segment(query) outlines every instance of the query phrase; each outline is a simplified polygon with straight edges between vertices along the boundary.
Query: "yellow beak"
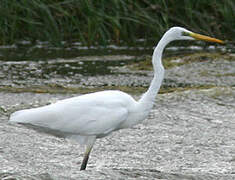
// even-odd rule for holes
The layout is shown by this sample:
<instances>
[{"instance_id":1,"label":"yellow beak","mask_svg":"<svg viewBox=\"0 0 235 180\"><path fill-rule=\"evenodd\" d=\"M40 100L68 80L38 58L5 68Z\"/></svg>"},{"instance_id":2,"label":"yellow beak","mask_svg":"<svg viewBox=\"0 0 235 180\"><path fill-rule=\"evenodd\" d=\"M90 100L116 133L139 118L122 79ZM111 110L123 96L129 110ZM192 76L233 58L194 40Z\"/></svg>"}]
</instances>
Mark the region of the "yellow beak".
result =
<instances>
[{"instance_id":1,"label":"yellow beak","mask_svg":"<svg viewBox=\"0 0 235 180\"><path fill-rule=\"evenodd\" d=\"M189 33L189 37L190 36L198 40L201 40L210 42L214 42L224 44L225 42L221 40L207 36L198 34L196 33Z\"/></svg>"}]
</instances>

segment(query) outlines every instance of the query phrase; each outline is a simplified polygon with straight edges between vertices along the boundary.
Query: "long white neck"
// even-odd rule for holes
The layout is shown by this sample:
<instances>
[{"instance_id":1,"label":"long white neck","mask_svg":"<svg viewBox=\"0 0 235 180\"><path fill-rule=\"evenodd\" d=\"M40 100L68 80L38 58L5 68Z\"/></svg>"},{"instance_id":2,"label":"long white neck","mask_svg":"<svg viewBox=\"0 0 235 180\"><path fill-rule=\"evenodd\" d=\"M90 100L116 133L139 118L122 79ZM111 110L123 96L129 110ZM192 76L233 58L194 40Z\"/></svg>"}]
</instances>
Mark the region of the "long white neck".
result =
<instances>
[{"instance_id":1,"label":"long white neck","mask_svg":"<svg viewBox=\"0 0 235 180\"><path fill-rule=\"evenodd\" d=\"M146 104L153 105L155 98L159 90L162 83L162 81L164 77L164 68L162 64L162 54L165 47L171 40L171 38L165 33L161 40L159 42L157 46L154 50L152 58L152 61L154 73L154 77L146 93L145 92L139 102L142 104Z\"/></svg>"}]
</instances>

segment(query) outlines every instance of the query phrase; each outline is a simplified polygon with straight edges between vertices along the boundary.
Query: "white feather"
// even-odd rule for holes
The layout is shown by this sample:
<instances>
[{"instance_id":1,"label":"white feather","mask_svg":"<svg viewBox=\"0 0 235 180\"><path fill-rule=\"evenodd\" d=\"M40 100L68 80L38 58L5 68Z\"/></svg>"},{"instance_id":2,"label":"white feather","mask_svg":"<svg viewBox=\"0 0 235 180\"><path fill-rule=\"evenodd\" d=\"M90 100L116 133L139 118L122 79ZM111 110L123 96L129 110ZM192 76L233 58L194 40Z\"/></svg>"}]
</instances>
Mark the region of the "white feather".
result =
<instances>
[{"instance_id":1,"label":"white feather","mask_svg":"<svg viewBox=\"0 0 235 180\"><path fill-rule=\"evenodd\" d=\"M67 136L71 137L78 136L78 137L85 136L96 136L97 138L102 137L107 135L111 132L120 128L127 119L129 114L134 107L129 105L135 103L134 99L127 94L120 91L103 91L101 92L93 93L71 98L59 101L53 104L41 107L29 109L18 111L12 114L10 118L10 122L15 122L23 124L27 124L42 128L49 129L56 131L63 136ZM85 142L85 140L80 140Z\"/></svg>"}]
</instances>

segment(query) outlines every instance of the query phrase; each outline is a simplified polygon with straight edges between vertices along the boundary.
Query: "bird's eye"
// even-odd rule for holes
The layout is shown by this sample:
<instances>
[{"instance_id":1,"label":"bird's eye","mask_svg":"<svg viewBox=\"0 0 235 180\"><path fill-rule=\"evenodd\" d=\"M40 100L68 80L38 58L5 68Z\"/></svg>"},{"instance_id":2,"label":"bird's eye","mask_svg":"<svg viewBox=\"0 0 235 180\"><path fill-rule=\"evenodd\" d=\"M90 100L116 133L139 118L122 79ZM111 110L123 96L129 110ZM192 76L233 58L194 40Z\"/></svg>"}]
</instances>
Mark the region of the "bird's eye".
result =
<instances>
[{"instance_id":1,"label":"bird's eye","mask_svg":"<svg viewBox=\"0 0 235 180\"><path fill-rule=\"evenodd\" d=\"M184 31L183 31L181 35L184 36L189 36L189 33Z\"/></svg>"}]
</instances>

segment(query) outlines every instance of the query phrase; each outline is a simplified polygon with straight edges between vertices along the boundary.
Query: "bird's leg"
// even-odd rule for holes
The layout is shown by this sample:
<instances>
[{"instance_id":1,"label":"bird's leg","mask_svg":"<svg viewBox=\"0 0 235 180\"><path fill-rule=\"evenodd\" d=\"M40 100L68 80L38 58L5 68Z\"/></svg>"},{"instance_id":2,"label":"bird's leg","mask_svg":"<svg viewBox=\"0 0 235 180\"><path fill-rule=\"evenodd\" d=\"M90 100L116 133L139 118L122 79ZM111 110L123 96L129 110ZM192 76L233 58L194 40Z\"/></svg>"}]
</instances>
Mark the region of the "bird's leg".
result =
<instances>
[{"instance_id":1,"label":"bird's leg","mask_svg":"<svg viewBox=\"0 0 235 180\"><path fill-rule=\"evenodd\" d=\"M82 163L80 170L85 170L86 168L89 157L89 155L92 149L93 145L92 143L92 145L88 145L86 148L86 149Z\"/></svg>"}]
</instances>

